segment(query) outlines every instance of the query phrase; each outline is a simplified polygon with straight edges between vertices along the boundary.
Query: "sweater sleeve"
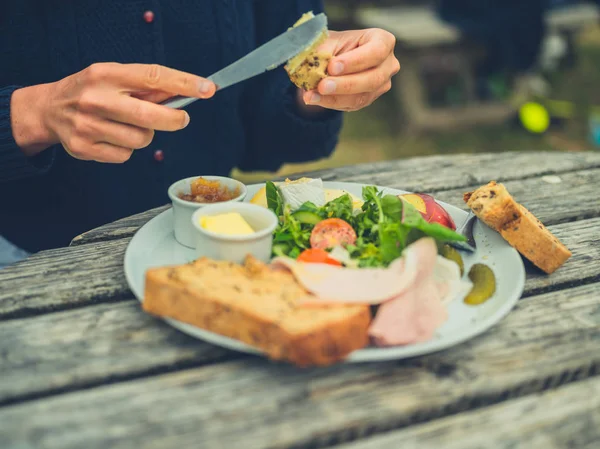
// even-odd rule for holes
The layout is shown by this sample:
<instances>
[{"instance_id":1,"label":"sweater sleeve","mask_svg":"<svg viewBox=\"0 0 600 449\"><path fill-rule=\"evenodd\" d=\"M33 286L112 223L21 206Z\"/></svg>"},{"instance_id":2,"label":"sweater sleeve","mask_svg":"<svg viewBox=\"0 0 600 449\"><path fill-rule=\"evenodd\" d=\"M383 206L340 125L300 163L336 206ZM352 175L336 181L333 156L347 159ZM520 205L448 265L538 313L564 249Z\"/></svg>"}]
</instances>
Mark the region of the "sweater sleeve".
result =
<instances>
[{"instance_id":1,"label":"sweater sleeve","mask_svg":"<svg viewBox=\"0 0 600 449\"><path fill-rule=\"evenodd\" d=\"M46 172L51 166L54 158L54 149L48 149L34 157L30 158L25 155L17 145L14 139L11 124L11 115L10 110L11 98L14 91L20 88L20 86L9 86L0 88L0 183L42 174Z\"/></svg>"},{"instance_id":2,"label":"sweater sleeve","mask_svg":"<svg viewBox=\"0 0 600 449\"><path fill-rule=\"evenodd\" d=\"M309 115L301 111L296 99L297 88L292 84L283 68L281 67L255 78L247 86L242 107L248 144L245 158L239 168L243 170L262 170L275 171L284 163L306 162L328 157L336 147L342 123L342 112L324 109L314 115ZM304 13L311 10L316 14L323 11L322 1L314 0L256 0L255 8L257 44L260 45L285 31Z\"/></svg>"}]
</instances>

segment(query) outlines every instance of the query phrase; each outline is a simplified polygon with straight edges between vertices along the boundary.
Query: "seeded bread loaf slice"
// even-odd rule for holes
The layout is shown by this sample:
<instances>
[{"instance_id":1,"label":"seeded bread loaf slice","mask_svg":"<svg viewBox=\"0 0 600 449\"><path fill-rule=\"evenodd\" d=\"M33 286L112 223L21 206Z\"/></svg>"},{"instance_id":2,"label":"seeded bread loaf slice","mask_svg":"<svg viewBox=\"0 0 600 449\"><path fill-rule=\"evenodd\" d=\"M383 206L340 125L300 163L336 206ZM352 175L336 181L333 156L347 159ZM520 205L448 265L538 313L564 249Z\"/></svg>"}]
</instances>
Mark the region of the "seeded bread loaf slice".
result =
<instances>
[{"instance_id":1,"label":"seeded bread loaf slice","mask_svg":"<svg viewBox=\"0 0 600 449\"><path fill-rule=\"evenodd\" d=\"M296 302L308 294L289 272L273 269L250 257L243 266L227 262L218 262L203 258L187 265L152 269L147 272L143 309L154 315L173 318L209 331L235 339L257 348L267 354L271 359L288 361L299 366L328 365L341 360L353 351L368 345L368 329L371 318L368 306L340 305L325 307L299 307Z\"/></svg>"},{"instance_id":2,"label":"seeded bread loaf slice","mask_svg":"<svg viewBox=\"0 0 600 449\"><path fill-rule=\"evenodd\" d=\"M327 67L331 59L332 55L327 53L317 51L321 44L323 44L329 35L327 28L324 28L318 37L304 50L297 55L290 59L284 67L291 81L298 87L306 91L317 89L319 82L327 76ZM296 27L313 18L314 14L311 11L304 14L292 27Z\"/></svg>"},{"instance_id":3,"label":"seeded bread loaf slice","mask_svg":"<svg viewBox=\"0 0 600 449\"><path fill-rule=\"evenodd\" d=\"M516 202L503 185L493 181L472 192L464 193L464 200L478 218L490 227L500 233L505 240L535 265L548 274L553 273L571 257L572 253L529 211L523 206Z\"/></svg>"}]
</instances>

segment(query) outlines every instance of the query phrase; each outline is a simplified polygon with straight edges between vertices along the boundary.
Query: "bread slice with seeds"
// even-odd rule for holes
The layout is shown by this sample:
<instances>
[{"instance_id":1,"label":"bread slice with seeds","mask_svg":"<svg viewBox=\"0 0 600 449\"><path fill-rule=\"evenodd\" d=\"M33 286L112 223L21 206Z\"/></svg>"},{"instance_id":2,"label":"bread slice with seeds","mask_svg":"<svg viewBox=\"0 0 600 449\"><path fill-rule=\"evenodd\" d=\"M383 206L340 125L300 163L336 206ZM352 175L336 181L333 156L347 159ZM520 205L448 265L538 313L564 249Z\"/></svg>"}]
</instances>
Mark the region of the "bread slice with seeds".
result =
<instances>
[{"instance_id":1,"label":"bread slice with seeds","mask_svg":"<svg viewBox=\"0 0 600 449\"><path fill-rule=\"evenodd\" d=\"M562 243L529 211L522 205L516 202L507 190L504 185L492 181L486 185L479 188L472 192L465 193L463 199L480 220L493 229L500 233L505 240L526 258L539 268L548 274L552 273L565 263L572 255L571 251Z\"/></svg>"},{"instance_id":2,"label":"bread slice with seeds","mask_svg":"<svg viewBox=\"0 0 600 449\"><path fill-rule=\"evenodd\" d=\"M291 81L298 87L306 91L317 89L319 82L327 76L327 68L332 56L331 54L317 51L318 47L328 38L328 31L325 27L320 35L303 51L294 57L290 59L284 67ZM292 27L296 27L314 17L312 11L302 15L302 17Z\"/></svg>"},{"instance_id":3,"label":"bread slice with seeds","mask_svg":"<svg viewBox=\"0 0 600 449\"><path fill-rule=\"evenodd\" d=\"M179 266L155 268L147 271L143 309L153 315L172 318L215 333L235 339L257 348L274 360L284 360L302 367L327 365L340 361L353 351L368 345L368 329L371 319L369 307L364 305L337 305L317 307L299 307L297 302L308 294L290 272L274 269L249 256L244 265L202 258L192 263Z\"/></svg>"}]
</instances>

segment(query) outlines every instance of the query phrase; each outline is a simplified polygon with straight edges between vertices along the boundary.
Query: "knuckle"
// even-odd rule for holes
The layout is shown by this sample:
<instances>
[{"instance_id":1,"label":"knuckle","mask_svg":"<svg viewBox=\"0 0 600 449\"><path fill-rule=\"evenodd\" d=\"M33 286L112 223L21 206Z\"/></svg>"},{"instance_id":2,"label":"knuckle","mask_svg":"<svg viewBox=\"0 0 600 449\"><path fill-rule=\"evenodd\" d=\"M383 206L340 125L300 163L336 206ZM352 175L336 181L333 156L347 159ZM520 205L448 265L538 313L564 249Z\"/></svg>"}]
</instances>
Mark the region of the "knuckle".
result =
<instances>
[{"instance_id":1,"label":"knuckle","mask_svg":"<svg viewBox=\"0 0 600 449\"><path fill-rule=\"evenodd\" d=\"M91 134L92 128L89 118L82 114L77 114L73 122L73 130L76 136L86 136Z\"/></svg>"},{"instance_id":2,"label":"knuckle","mask_svg":"<svg viewBox=\"0 0 600 449\"><path fill-rule=\"evenodd\" d=\"M145 126L149 125L149 118L145 108L143 107L143 103L141 102L136 102L136 104L132 107L131 112L132 116L136 118L137 121Z\"/></svg>"},{"instance_id":3,"label":"knuckle","mask_svg":"<svg viewBox=\"0 0 600 449\"><path fill-rule=\"evenodd\" d=\"M378 89L385 84L388 80L388 78L385 74L381 72L377 72L375 76L373 81L374 85L372 87L374 88L371 90L376 90Z\"/></svg>"},{"instance_id":4,"label":"knuckle","mask_svg":"<svg viewBox=\"0 0 600 449\"><path fill-rule=\"evenodd\" d=\"M98 100L96 96L93 91L88 90L84 90L80 95L78 99L78 109L85 112L90 112L95 110L98 104Z\"/></svg>"},{"instance_id":5,"label":"knuckle","mask_svg":"<svg viewBox=\"0 0 600 449\"><path fill-rule=\"evenodd\" d=\"M399 60L396 58L394 58L393 61L392 72L392 76L396 75L396 74L400 71L401 67Z\"/></svg>"},{"instance_id":6,"label":"knuckle","mask_svg":"<svg viewBox=\"0 0 600 449\"><path fill-rule=\"evenodd\" d=\"M88 154L88 145L86 145L84 140L76 136L72 136L66 141L66 145L69 151L70 152L77 157L82 158L87 158Z\"/></svg>"},{"instance_id":7,"label":"knuckle","mask_svg":"<svg viewBox=\"0 0 600 449\"><path fill-rule=\"evenodd\" d=\"M198 90L194 88L194 84L196 84L191 76L181 76L179 79L179 88L182 93L187 92L192 92Z\"/></svg>"},{"instance_id":8,"label":"knuckle","mask_svg":"<svg viewBox=\"0 0 600 449\"><path fill-rule=\"evenodd\" d=\"M150 130L141 130L136 132L133 141L133 148L138 149L144 148L148 146L152 141L154 133Z\"/></svg>"},{"instance_id":9,"label":"knuckle","mask_svg":"<svg viewBox=\"0 0 600 449\"><path fill-rule=\"evenodd\" d=\"M393 49L395 46L397 41L396 36L392 33L388 31L384 31L385 40L390 44Z\"/></svg>"},{"instance_id":10,"label":"knuckle","mask_svg":"<svg viewBox=\"0 0 600 449\"><path fill-rule=\"evenodd\" d=\"M155 86L160 82L161 78L161 69L160 65L156 64L150 64L147 69L146 76L146 82L148 86Z\"/></svg>"},{"instance_id":11,"label":"knuckle","mask_svg":"<svg viewBox=\"0 0 600 449\"><path fill-rule=\"evenodd\" d=\"M340 87L339 92L342 93L349 94L355 92L357 88L357 84L355 81L351 80L344 80L344 81L340 83Z\"/></svg>"},{"instance_id":12,"label":"knuckle","mask_svg":"<svg viewBox=\"0 0 600 449\"><path fill-rule=\"evenodd\" d=\"M364 93L359 95L358 95L354 103L353 108L355 110L359 110L363 108L368 105L368 100L369 102L370 95Z\"/></svg>"},{"instance_id":13,"label":"knuckle","mask_svg":"<svg viewBox=\"0 0 600 449\"><path fill-rule=\"evenodd\" d=\"M106 77L107 69L107 65L102 63L94 63L87 68L86 73L86 77L88 81L95 82L102 80Z\"/></svg>"}]
</instances>

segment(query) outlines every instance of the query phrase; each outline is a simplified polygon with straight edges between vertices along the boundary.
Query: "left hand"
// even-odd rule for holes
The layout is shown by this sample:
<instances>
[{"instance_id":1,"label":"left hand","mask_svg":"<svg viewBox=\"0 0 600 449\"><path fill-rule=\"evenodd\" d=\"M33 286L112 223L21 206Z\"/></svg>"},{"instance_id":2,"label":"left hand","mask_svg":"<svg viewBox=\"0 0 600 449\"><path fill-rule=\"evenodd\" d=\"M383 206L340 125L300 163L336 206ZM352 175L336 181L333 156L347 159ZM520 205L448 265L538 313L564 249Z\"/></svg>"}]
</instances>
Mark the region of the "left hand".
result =
<instances>
[{"instance_id":1,"label":"left hand","mask_svg":"<svg viewBox=\"0 0 600 449\"><path fill-rule=\"evenodd\" d=\"M340 32L330 31L327 41L318 50L334 54L328 66L328 76L319 83L317 91L303 92L303 99L306 104L320 106L324 108L346 111L356 111L369 105L391 88L391 79L400 69L400 64L395 56L394 51L396 40L392 34L382 29L366 29L368 30L345 31Z\"/></svg>"}]
</instances>

